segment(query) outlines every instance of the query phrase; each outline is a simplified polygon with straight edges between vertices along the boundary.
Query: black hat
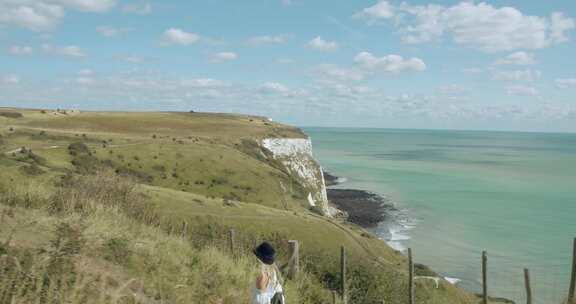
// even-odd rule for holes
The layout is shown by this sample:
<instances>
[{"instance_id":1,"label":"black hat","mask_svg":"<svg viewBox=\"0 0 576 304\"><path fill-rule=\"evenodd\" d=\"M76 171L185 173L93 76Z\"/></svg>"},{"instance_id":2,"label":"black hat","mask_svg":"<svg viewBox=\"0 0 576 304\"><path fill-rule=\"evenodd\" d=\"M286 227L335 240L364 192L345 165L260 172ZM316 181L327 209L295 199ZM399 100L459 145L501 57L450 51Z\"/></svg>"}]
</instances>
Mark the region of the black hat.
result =
<instances>
[{"instance_id":1,"label":"black hat","mask_svg":"<svg viewBox=\"0 0 576 304\"><path fill-rule=\"evenodd\" d=\"M267 242L263 242L257 247L253 250L253 252L256 256L261 261L265 264L270 265L274 263L275 257L275 251L271 244Z\"/></svg>"}]
</instances>

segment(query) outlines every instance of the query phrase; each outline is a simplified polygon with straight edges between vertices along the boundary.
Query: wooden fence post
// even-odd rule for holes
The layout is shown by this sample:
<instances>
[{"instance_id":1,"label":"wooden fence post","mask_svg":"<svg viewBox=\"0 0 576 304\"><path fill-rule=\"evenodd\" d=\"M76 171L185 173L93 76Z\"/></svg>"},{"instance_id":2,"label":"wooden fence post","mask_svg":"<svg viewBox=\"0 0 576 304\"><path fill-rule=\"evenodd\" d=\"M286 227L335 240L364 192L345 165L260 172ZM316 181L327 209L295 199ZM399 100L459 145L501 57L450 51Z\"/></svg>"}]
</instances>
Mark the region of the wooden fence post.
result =
<instances>
[{"instance_id":1,"label":"wooden fence post","mask_svg":"<svg viewBox=\"0 0 576 304\"><path fill-rule=\"evenodd\" d=\"M488 298L487 277L487 252L483 250L482 255L482 303L484 304L488 304Z\"/></svg>"},{"instance_id":2,"label":"wooden fence post","mask_svg":"<svg viewBox=\"0 0 576 304\"><path fill-rule=\"evenodd\" d=\"M532 304L532 291L530 282L530 278L529 269L525 268L524 271L524 276L526 292L526 298L527 304Z\"/></svg>"},{"instance_id":3,"label":"wooden fence post","mask_svg":"<svg viewBox=\"0 0 576 304\"><path fill-rule=\"evenodd\" d=\"M342 304L347 304L347 298L346 269L346 251L344 246L341 246L341 288L342 296L341 294L342 300Z\"/></svg>"},{"instance_id":4,"label":"wooden fence post","mask_svg":"<svg viewBox=\"0 0 576 304\"><path fill-rule=\"evenodd\" d=\"M182 234L184 238L187 238L188 234L188 223L189 222L185 221L184 220L182 230Z\"/></svg>"},{"instance_id":5,"label":"wooden fence post","mask_svg":"<svg viewBox=\"0 0 576 304\"><path fill-rule=\"evenodd\" d=\"M332 293L332 304L337 304L337 292L333 290Z\"/></svg>"},{"instance_id":6,"label":"wooden fence post","mask_svg":"<svg viewBox=\"0 0 576 304\"><path fill-rule=\"evenodd\" d=\"M231 255L235 257L236 256L235 249L235 231L234 229L230 229L229 232L229 246Z\"/></svg>"},{"instance_id":7,"label":"wooden fence post","mask_svg":"<svg viewBox=\"0 0 576 304\"><path fill-rule=\"evenodd\" d=\"M409 287L408 292L409 300L408 304L414 304L415 302L414 287L414 266L411 248L408 248L408 262L409 270L408 268L409 274Z\"/></svg>"},{"instance_id":8,"label":"wooden fence post","mask_svg":"<svg viewBox=\"0 0 576 304\"><path fill-rule=\"evenodd\" d=\"M572 304L576 303L576 297L575 293L576 287L576 237L573 242L573 248L572 265L572 269L570 285L568 299L568 303Z\"/></svg>"},{"instance_id":9,"label":"wooden fence post","mask_svg":"<svg viewBox=\"0 0 576 304\"><path fill-rule=\"evenodd\" d=\"M296 279L299 274L300 269L299 258L299 242L296 240L291 240L287 241L289 242L291 253L290 263L289 278L292 279Z\"/></svg>"}]
</instances>

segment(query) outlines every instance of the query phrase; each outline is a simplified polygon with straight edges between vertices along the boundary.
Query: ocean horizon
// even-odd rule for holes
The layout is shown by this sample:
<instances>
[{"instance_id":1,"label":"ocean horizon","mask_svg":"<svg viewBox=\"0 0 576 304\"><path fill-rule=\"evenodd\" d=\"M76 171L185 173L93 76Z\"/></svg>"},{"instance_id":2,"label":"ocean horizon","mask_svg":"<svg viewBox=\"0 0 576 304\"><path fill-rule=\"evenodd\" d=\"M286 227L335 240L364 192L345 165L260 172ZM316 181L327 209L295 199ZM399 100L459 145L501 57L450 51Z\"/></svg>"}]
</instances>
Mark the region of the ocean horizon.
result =
<instances>
[{"instance_id":1,"label":"ocean horizon","mask_svg":"<svg viewBox=\"0 0 576 304\"><path fill-rule=\"evenodd\" d=\"M532 276L535 303L559 303L567 295L571 262L572 242L576 232L576 206L573 185L576 173L576 134L567 133L483 131L356 128L303 128L313 141L315 155L327 172L347 180L337 187L365 190L380 194L395 204L399 211L372 231L394 248L401 251L409 247L413 249L416 262L424 264L468 290L478 293L481 289L481 254L484 249L488 254L489 295L524 302L524 287L523 268L529 268Z\"/></svg>"}]
</instances>

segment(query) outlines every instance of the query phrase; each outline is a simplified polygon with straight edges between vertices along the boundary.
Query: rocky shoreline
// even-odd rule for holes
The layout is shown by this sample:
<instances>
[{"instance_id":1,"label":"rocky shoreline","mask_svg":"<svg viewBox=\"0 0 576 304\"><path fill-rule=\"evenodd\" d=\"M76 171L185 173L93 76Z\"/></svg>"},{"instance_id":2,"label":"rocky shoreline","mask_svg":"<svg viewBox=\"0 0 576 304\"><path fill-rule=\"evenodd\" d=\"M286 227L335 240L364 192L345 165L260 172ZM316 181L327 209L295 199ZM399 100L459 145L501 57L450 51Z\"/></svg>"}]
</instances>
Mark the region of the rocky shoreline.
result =
<instances>
[{"instance_id":1,"label":"rocky shoreline","mask_svg":"<svg viewBox=\"0 0 576 304\"><path fill-rule=\"evenodd\" d=\"M398 210L388 198L365 190L327 188L328 201L338 209L347 213L347 220L364 228L374 228L380 223L385 221L392 220L393 214ZM415 264L415 275L423 277L436 277L448 280L448 278L441 276L426 265L422 264ZM342 179L324 171L325 184L329 187L339 185ZM515 302L506 298L494 297L490 297L491 303L514 304ZM474 295L480 300L480 295L476 294ZM458 281L450 283L457 285Z\"/></svg>"},{"instance_id":2,"label":"rocky shoreline","mask_svg":"<svg viewBox=\"0 0 576 304\"><path fill-rule=\"evenodd\" d=\"M325 183L327 187L337 185L339 184L339 177L333 175L327 172L323 172Z\"/></svg>"},{"instance_id":3,"label":"rocky shoreline","mask_svg":"<svg viewBox=\"0 0 576 304\"><path fill-rule=\"evenodd\" d=\"M348 213L348 221L365 228L374 228L381 222L387 220L390 212L396 210L392 203L386 198L377 194L365 190L349 189L341 189L327 188L328 200L337 208ZM324 173L327 186L333 186L338 184L339 178L329 173Z\"/></svg>"}]
</instances>

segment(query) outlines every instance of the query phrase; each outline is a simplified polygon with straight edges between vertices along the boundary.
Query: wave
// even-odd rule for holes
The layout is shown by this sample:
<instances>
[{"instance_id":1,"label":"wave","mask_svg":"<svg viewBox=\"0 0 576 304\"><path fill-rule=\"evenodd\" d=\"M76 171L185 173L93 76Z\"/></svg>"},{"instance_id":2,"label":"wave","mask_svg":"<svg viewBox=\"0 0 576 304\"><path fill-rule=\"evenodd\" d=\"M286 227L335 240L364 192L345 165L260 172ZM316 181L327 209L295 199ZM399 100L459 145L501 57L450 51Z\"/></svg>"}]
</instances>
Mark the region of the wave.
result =
<instances>
[{"instance_id":1,"label":"wave","mask_svg":"<svg viewBox=\"0 0 576 304\"><path fill-rule=\"evenodd\" d=\"M450 277L445 276L444 279L453 285L456 285L462 281L461 279Z\"/></svg>"},{"instance_id":2,"label":"wave","mask_svg":"<svg viewBox=\"0 0 576 304\"><path fill-rule=\"evenodd\" d=\"M397 208L395 207L387 212L387 219L379 224L375 231L378 236L392 248L398 251L402 252L406 251L407 247L406 243L411 239L410 233L408 232L416 227L417 223L416 219L412 215L411 211L408 209Z\"/></svg>"}]
</instances>

